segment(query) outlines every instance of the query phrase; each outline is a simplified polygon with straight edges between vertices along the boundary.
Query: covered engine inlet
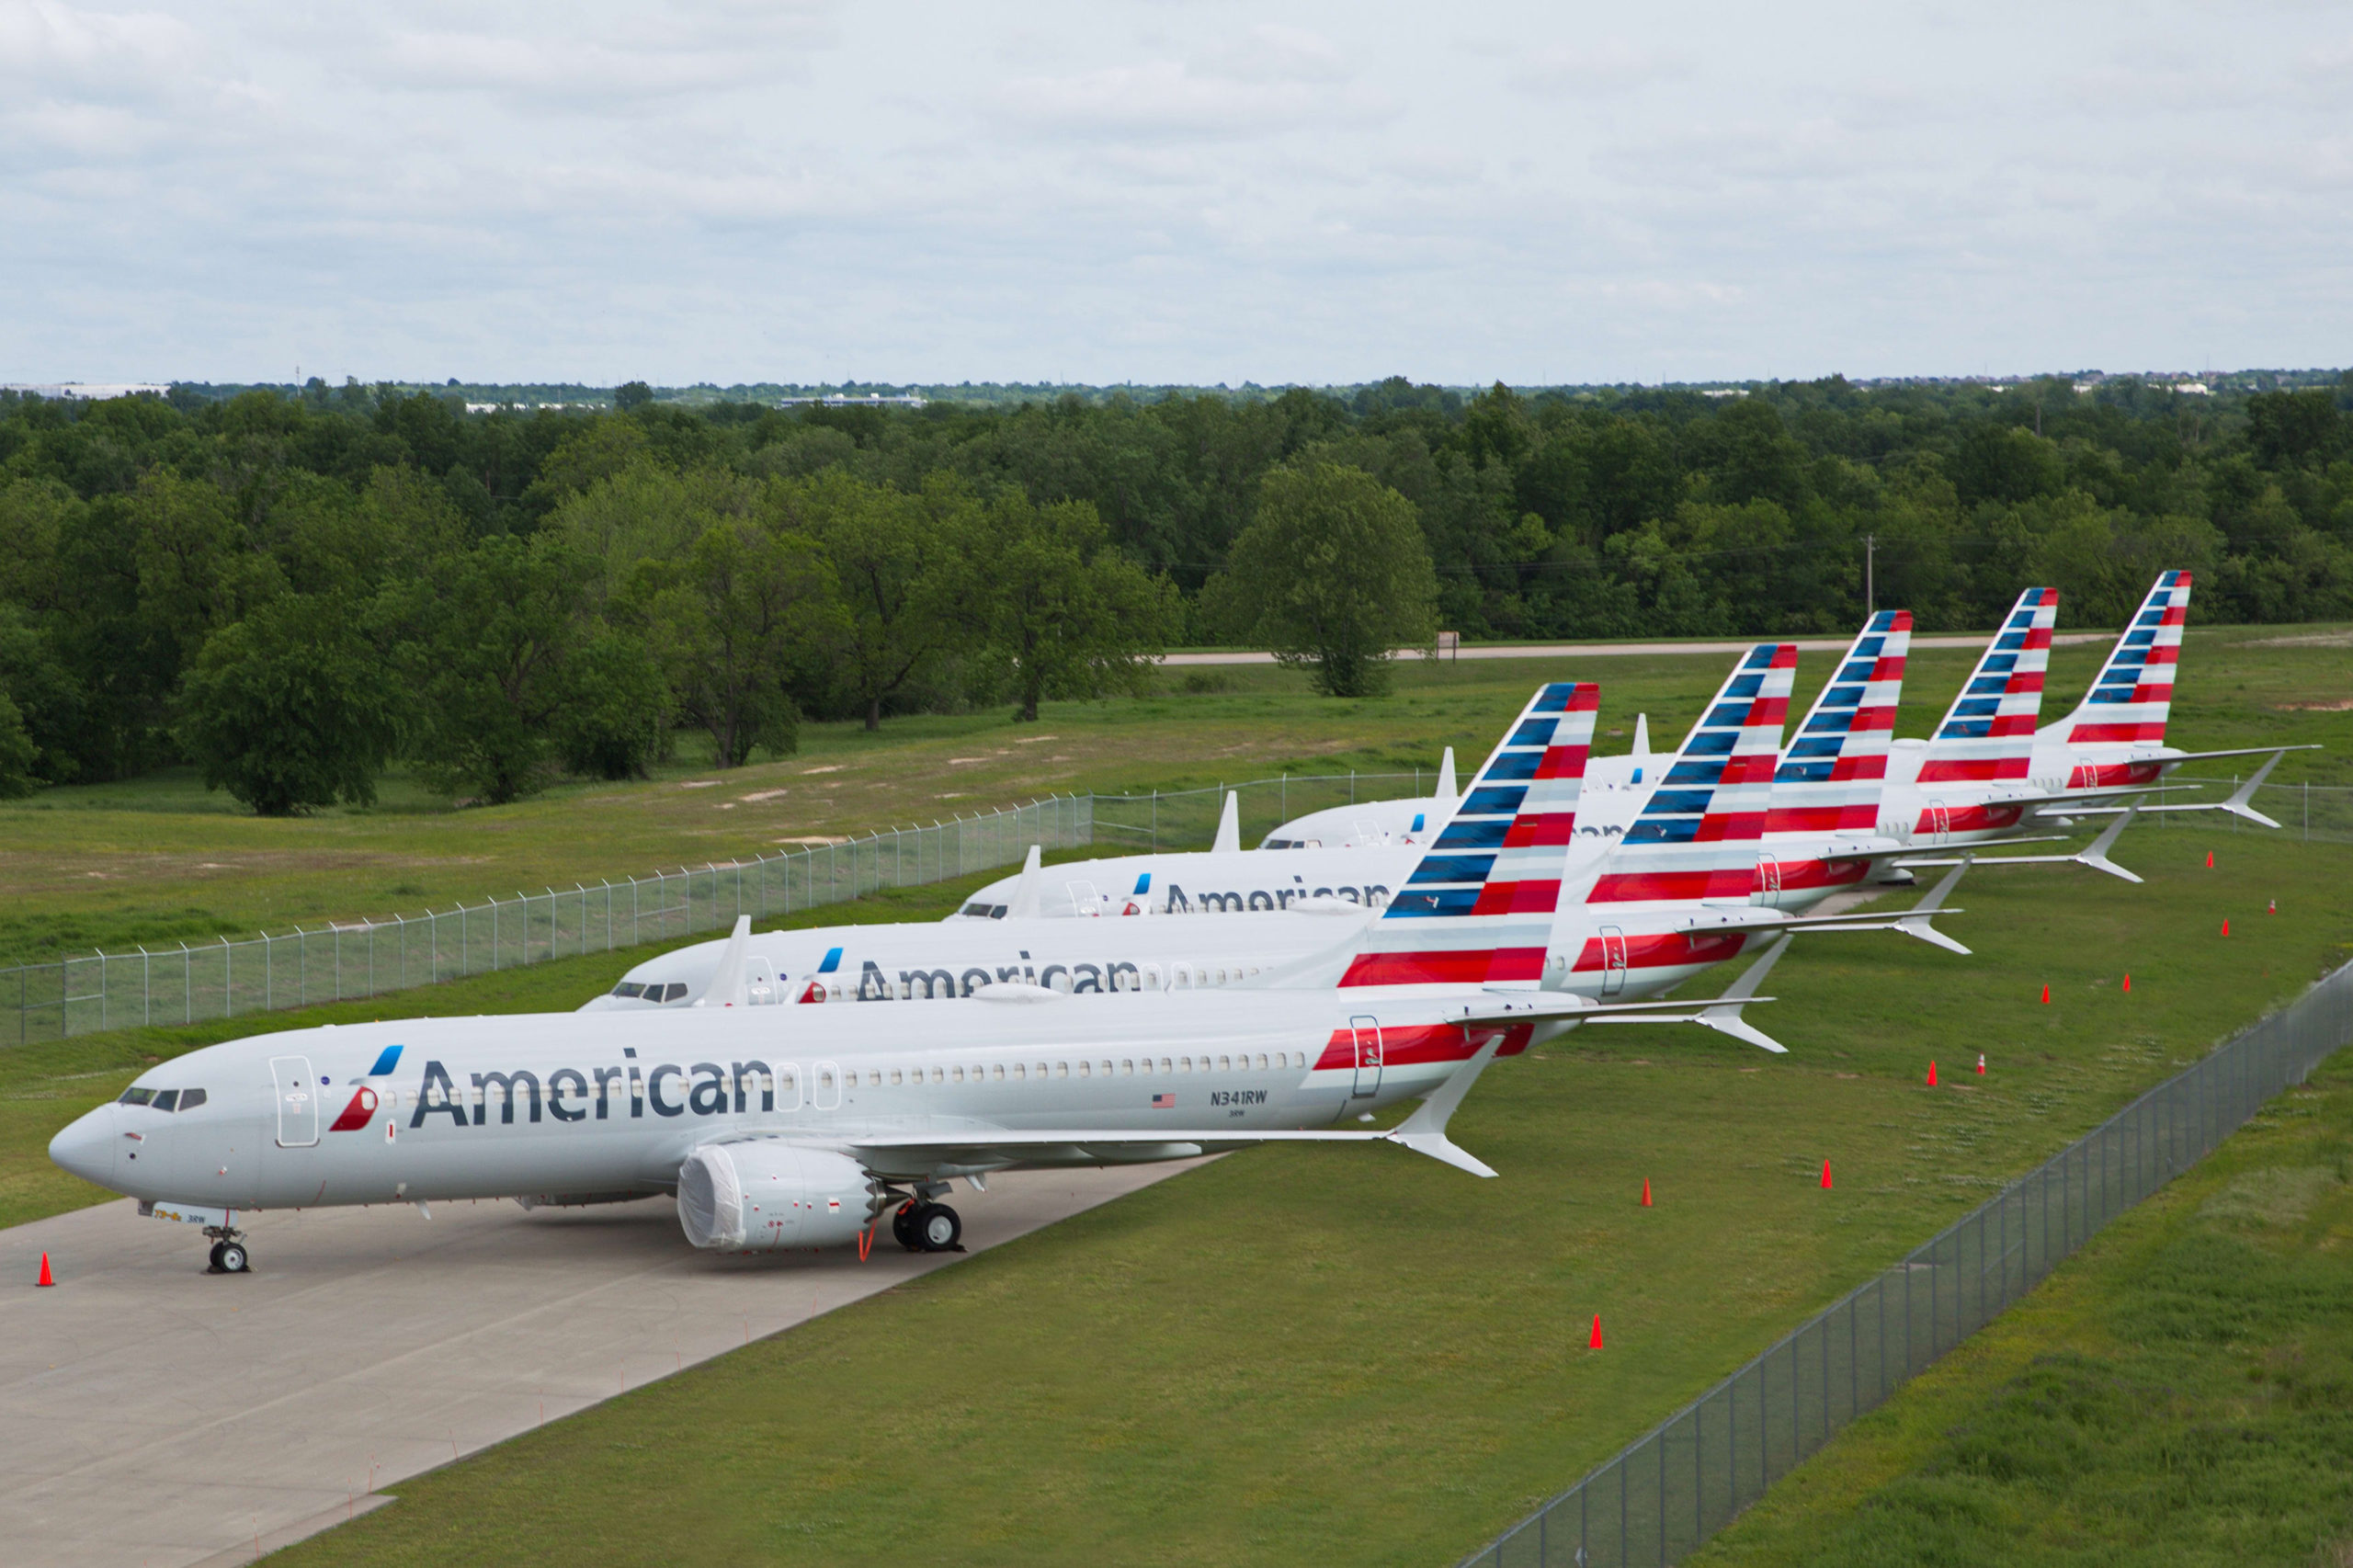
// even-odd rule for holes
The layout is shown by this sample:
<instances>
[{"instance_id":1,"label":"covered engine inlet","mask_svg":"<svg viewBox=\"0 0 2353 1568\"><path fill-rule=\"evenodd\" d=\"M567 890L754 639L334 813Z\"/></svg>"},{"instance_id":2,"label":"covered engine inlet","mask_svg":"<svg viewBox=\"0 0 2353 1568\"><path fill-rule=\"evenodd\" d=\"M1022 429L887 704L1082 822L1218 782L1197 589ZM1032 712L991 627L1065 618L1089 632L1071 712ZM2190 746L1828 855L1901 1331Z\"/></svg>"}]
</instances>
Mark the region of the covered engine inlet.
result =
<instances>
[{"instance_id":1,"label":"covered engine inlet","mask_svg":"<svg viewBox=\"0 0 2353 1568\"><path fill-rule=\"evenodd\" d=\"M760 1251L818 1247L853 1242L870 1222L879 1185L855 1162L836 1153L800 1148L779 1141L761 1140L708 1146L696 1150L680 1165L676 1209L685 1235L698 1248L730 1251Z\"/></svg>"}]
</instances>

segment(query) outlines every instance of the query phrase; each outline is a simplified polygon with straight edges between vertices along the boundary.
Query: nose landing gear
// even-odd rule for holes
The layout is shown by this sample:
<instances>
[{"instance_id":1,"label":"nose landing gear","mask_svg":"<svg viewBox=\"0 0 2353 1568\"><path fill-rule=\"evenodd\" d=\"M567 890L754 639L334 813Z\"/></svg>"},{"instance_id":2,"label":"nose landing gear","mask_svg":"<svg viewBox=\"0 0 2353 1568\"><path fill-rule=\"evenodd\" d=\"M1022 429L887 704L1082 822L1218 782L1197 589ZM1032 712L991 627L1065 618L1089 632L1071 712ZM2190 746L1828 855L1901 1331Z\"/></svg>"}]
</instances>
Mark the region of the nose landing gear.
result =
<instances>
[{"instance_id":1,"label":"nose landing gear","mask_svg":"<svg viewBox=\"0 0 2353 1568\"><path fill-rule=\"evenodd\" d=\"M240 1274L249 1270L249 1256L241 1232L232 1227L207 1226L204 1233L213 1239L208 1272L218 1274Z\"/></svg>"}]
</instances>

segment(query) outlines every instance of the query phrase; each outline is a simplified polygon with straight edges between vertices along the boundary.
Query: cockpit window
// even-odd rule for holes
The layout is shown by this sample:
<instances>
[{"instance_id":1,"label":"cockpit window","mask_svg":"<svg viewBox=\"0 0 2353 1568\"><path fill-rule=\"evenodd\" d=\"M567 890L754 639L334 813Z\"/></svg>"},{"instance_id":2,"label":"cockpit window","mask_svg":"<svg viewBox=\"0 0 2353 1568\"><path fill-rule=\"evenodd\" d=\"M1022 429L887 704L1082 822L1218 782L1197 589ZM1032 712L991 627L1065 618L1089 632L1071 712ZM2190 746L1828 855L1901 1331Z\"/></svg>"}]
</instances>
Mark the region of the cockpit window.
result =
<instances>
[{"instance_id":1,"label":"cockpit window","mask_svg":"<svg viewBox=\"0 0 2353 1568\"><path fill-rule=\"evenodd\" d=\"M991 905L984 901L977 901L967 903L961 912L964 916L983 918L990 917Z\"/></svg>"},{"instance_id":2,"label":"cockpit window","mask_svg":"<svg viewBox=\"0 0 2353 1568\"><path fill-rule=\"evenodd\" d=\"M207 1098L207 1091L202 1088L190 1088L180 1091L178 1109L183 1112L194 1109L205 1103Z\"/></svg>"},{"instance_id":3,"label":"cockpit window","mask_svg":"<svg viewBox=\"0 0 2353 1568\"><path fill-rule=\"evenodd\" d=\"M119 1103L136 1106L145 1106L152 1101L154 1093L151 1088L134 1087L126 1090L119 1098Z\"/></svg>"},{"instance_id":4,"label":"cockpit window","mask_svg":"<svg viewBox=\"0 0 2353 1568\"><path fill-rule=\"evenodd\" d=\"M176 1108L180 1091L168 1089L157 1092L152 1103L153 1108L160 1111L170 1112Z\"/></svg>"},{"instance_id":5,"label":"cockpit window","mask_svg":"<svg viewBox=\"0 0 2353 1568\"><path fill-rule=\"evenodd\" d=\"M686 997L688 987L685 983L670 983L666 988L666 994L658 998L665 1002L675 1002ZM648 986L649 996L661 987Z\"/></svg>"},{"instance_id":6,"label":"cockpit window","mask_svg":"<svg viewBox=\"0 0 2353 1568\"><path fill-rule=\"evenodd\" d=\"M613 994L624 998L639 998L645 988L642 983L624 980L616 986Z\"/></svg>"}]
</instances>

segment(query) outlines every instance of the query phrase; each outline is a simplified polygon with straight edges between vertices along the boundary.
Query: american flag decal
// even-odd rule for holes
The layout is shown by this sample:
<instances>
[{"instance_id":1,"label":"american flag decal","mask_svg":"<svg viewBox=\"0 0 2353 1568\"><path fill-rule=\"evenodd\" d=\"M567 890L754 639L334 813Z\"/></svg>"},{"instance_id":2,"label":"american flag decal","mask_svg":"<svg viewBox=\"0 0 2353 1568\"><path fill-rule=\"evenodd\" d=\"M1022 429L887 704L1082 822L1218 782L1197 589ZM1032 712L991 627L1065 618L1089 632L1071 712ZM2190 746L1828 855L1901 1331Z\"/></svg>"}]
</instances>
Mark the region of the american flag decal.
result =
<instances>
[{"instance_id":1,"label":"american flag decal","mask_svg":"<svg viewBox=\"0 0 2353 1568\"><path fill-rule=\"evenodd\" d=\"M1175 1108L1176 1097L1174 1093L1157 1093L1153 1096L1151 1104L1153 1108Z\"/></svg>"}]
</instances>

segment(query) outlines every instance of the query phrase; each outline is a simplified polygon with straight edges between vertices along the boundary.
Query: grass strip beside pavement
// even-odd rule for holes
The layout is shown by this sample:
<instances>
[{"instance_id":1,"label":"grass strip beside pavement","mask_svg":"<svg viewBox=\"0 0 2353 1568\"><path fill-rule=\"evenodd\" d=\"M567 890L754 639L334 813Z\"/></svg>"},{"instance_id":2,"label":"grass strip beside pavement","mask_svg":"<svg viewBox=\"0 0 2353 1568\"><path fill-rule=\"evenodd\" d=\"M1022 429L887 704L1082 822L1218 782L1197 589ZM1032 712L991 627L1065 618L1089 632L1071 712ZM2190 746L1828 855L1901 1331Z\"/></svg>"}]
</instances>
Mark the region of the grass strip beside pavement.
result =
<instances>
[{"instance_id":1,"label":"grass strip beside pavement","mask_svg":"<svg viewBox=\"0 0 2353 1568\"><path fill-rule=\"evenodd\" d=\"M1809 937L1773 975L1781 1002L1755 1015L1793 1049L1784 1060L1689 1029L1586 1029L1491 1070L1454 1119L1456 1138L1504 1174L1483 1183L1390 1148L1246 1151L408 1483L395 1506L289 1551L290 1564L540 1562L553 1540L578 1564L893 1562L979 1563L1447 1562L1478 1546L1838 1295L2342 959L2353 911L2343 851L2154 827L2128 835L2123 860L2150 877L2138 890L2076 870L1980 871L1949 926L1980 952L1967 960L1887 935ZM1605 1317L1607 1350L1586 1348L1593 1313Z\"/></svg>"},{"instance_id":2,"label":"grass strip beside pavement","mask_svg":"<svg viewBox=\"0 0 2353 1568\"><path fill-rule=\"evenodd\" d=\"M2097 1563L2334 1568L2353 1562L2353 1053L2342 1054L2268 1107L2206 1161L2117 1221L2034 1291L1785 1479L1692 1562L1694 1568L1868 1568L1970 1563L2059 1568Z\"/></svg>"}]
</instances>

